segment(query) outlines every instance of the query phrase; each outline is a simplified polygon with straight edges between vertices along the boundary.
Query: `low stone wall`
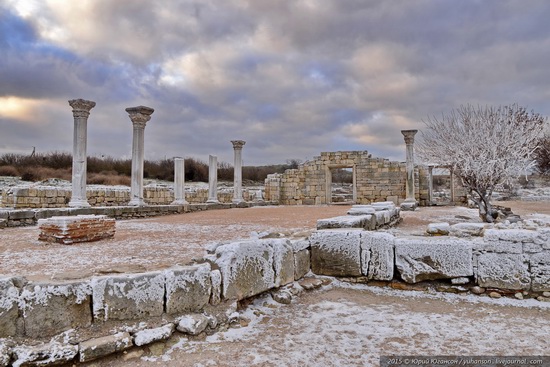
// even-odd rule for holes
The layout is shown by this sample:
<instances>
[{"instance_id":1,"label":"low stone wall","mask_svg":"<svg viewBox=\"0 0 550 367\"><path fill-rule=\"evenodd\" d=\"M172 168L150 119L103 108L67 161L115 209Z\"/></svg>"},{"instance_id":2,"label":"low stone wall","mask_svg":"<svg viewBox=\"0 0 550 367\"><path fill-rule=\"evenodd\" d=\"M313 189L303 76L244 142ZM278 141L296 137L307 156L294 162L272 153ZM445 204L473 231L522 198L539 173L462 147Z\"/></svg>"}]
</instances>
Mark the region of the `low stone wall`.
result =
<instances>
[{"instance_id":1,"label":"low stone wall","mask_svg":"<svg viewBox=\"0 0 550 367\"><path fill-rule=\"evenodd\" d=\"M370 205L353 205L351 209L348 211L346 216L341 216L325 219L321 219L317 221L317 229L350 228L362 228L366 230L376 230L382 228L388 228L397 224L401 221L400 214L400 208L396 207L394 203L390 201L391 202L381 202Z\"/></svg>"},{"instance_id":2,"label":"low stone wall","mask_svg":"<svg viewBox=\"0 0 550 367\"><path fill-rule=\"evenodd\" d=\"M38 225L40 230L39 237L39 241L67 244L96 241L103 239L115 237L115 219L107 217L103 215L79 215L77 216L61 216L38 220Z\"/></svg>"},{"instance_id":3,"label":"low stone wall","mask_svg":"<svg viewBox=\"0 0 550 367\"><path fill-rule=\"evenodd\" d=\"M0 193L1 200L0 207L9 208L62 208L67 206L70 201L72 194L70 187L65 187L34 185L27 185L23 186L15 186L3 189ZM127 205L130 200L130 188L125 186L103 187L92 186L87 188L86 193L88 203L92 206L120 206ZM145 186L144 191L144 201L150 205L170 205L174 200L173 187L157 186ZM186 199L189 203L205 203L208 198L208 189L187 188L185 195ZM233 198L233 188L223 188L218 191L218 200L222 203L231 203ZM262 198L257 198L257 190L250 190L243 187L243 201L254 201Z\"/></svg>"}]
</instances>

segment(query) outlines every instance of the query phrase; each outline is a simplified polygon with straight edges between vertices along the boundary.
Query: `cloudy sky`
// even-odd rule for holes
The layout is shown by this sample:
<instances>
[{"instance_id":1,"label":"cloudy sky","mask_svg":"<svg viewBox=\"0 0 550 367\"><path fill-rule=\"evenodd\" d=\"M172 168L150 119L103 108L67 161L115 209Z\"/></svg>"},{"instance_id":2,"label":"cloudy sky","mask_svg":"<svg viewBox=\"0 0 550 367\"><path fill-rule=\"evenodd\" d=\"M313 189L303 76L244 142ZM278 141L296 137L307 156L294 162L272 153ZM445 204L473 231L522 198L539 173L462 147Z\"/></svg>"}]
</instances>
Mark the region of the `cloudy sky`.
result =
<instances>
[{"instance_id":1,"label":"cloudy sky","mask_svg":"<svg viewBox=\"0 0 550 367\"><path fill-rule=\"evenodd\" d=\"M199 0L195 1L97 0L0 0L0 153L30 153L34 145L39 152L72 150L73 119L68 99L81 98L97 102L88 120L88 154L129 158L131 153L132 125L124 108L143 104L156 109L145 131L146 159L180 156L193 157L206 161L209 153L218 155L220 161L233 162L231 139L247 140L242 154L246 165L283 163L288 159L310 159L322 151L367 150L376 156L404 161L405 151L401 129L422 129L422 120L431 115L439 115L465 103L498 105L516 102L544 115L550 115L550 2L545 0L431 0Z\"/></svg>"}]
</instances>

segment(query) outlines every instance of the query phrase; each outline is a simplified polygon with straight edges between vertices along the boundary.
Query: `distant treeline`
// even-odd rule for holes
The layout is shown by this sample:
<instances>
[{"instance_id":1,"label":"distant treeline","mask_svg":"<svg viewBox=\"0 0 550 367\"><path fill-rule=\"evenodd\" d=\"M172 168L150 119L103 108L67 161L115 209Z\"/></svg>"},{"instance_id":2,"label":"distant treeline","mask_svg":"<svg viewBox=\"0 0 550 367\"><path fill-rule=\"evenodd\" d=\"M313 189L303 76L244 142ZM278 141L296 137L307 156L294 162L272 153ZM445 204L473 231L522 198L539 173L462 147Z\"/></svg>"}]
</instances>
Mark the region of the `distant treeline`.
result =
<instances>
[{"instance_id":1,"label":"distant treeline","mask_svg":"<svg viewBox=\"0 0 550 367\"><path fill-rule=\"evenodd\" d=\"M30 155L14 154L5 154L0 156L0 176L9 176L20 177L26 181L40 181L51 178L57 178L71 181L72 154L63 152L50 152L48 153L38 153ZM87 178L88 184L125 185L130 185L131 159L117 159L110 157L87 157ZM243 181L263 181L270 173L281 173L290 168L297 168L301 161L293 158L284 164L261 166L244 166L242 170L243 174ZM170 181L174 181L174 164L173 159L164 159L155 161L145 160L144 165L144 178ZM192 158L185 158L185 181L208 182L208 166L205 162ZM220 162L218 170L218 180L233 181L233 166L224 162Z\"/></svg>"}]
</instances>

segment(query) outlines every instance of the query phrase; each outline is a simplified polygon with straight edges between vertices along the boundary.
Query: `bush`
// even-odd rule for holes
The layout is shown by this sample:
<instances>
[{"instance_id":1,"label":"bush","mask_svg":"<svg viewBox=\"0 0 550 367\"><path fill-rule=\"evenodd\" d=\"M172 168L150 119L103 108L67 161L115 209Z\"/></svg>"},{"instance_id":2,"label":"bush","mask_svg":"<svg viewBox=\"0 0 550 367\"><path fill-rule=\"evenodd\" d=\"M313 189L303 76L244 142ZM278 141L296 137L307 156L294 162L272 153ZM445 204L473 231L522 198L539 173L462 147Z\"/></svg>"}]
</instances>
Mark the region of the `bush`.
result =
<instances>
[{"instance_id":1,"label":"bush","mask_svg":"<svg viewBox=\"0 0 550 367\"><path fill-rule=\"evenodd\" d=\"M0 176L8 176L17 177L20 175L18 170L15 167L10 165L5 165L7 166L0 166Z\"/></svg>"}]
</instances>

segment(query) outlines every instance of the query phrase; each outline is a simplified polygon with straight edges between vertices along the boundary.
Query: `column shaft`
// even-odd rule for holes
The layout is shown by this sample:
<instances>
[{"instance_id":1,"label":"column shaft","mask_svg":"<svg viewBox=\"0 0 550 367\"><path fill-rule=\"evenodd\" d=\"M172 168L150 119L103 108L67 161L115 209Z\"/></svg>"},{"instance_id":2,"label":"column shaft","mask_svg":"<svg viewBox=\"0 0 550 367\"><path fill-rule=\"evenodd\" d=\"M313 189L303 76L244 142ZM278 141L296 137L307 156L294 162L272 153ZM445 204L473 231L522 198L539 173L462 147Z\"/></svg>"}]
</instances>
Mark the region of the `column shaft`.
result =
<instances>
[{"instance_id":1,"label":"column shaft","mask_svg":"<svg viewBox=\"0 0 550 367\"><path fill-rule=\"evenodd\" d=\"M403 209L414 210L416 207L415 188L414 183L414 137L418 130L402 130L402 134L403 134L406 145L406 172L407 176L406 181L406 195L405 206L401 206Z\"/></svg>"},{"instance_id":2,"label":"column shaft","mask_svg":"<svg viewBox=\"0 0 550 367\"><path fill-rule=\"evenodd\" d=\"M174 160L174 201L171 203L174 205L184 205L189 203L185 199L185 177L184 158L175 157Z\"/></svg>"},{"instance_id":3,"label":"column shaft","mask_svg":"<svg viewBox=\"0 0 550 367\"><path fill-rule=\"evenodd\" d=\"M232 202L237 204L243 202L242 189L242 149L246 141L239 140L235 140L230 142L233 144L234 152L234 193Z\"/></svg>"},{"instance_id":4,"label":"column shaft","mask_svg":"<svg viewBox=\"0 0 550 367\"><path fill-rule=\"evenodd\" d=\"M217 156L209 155L209 195L207 203L219 203L217 196Z\"/></svg>"}]
</instances>

